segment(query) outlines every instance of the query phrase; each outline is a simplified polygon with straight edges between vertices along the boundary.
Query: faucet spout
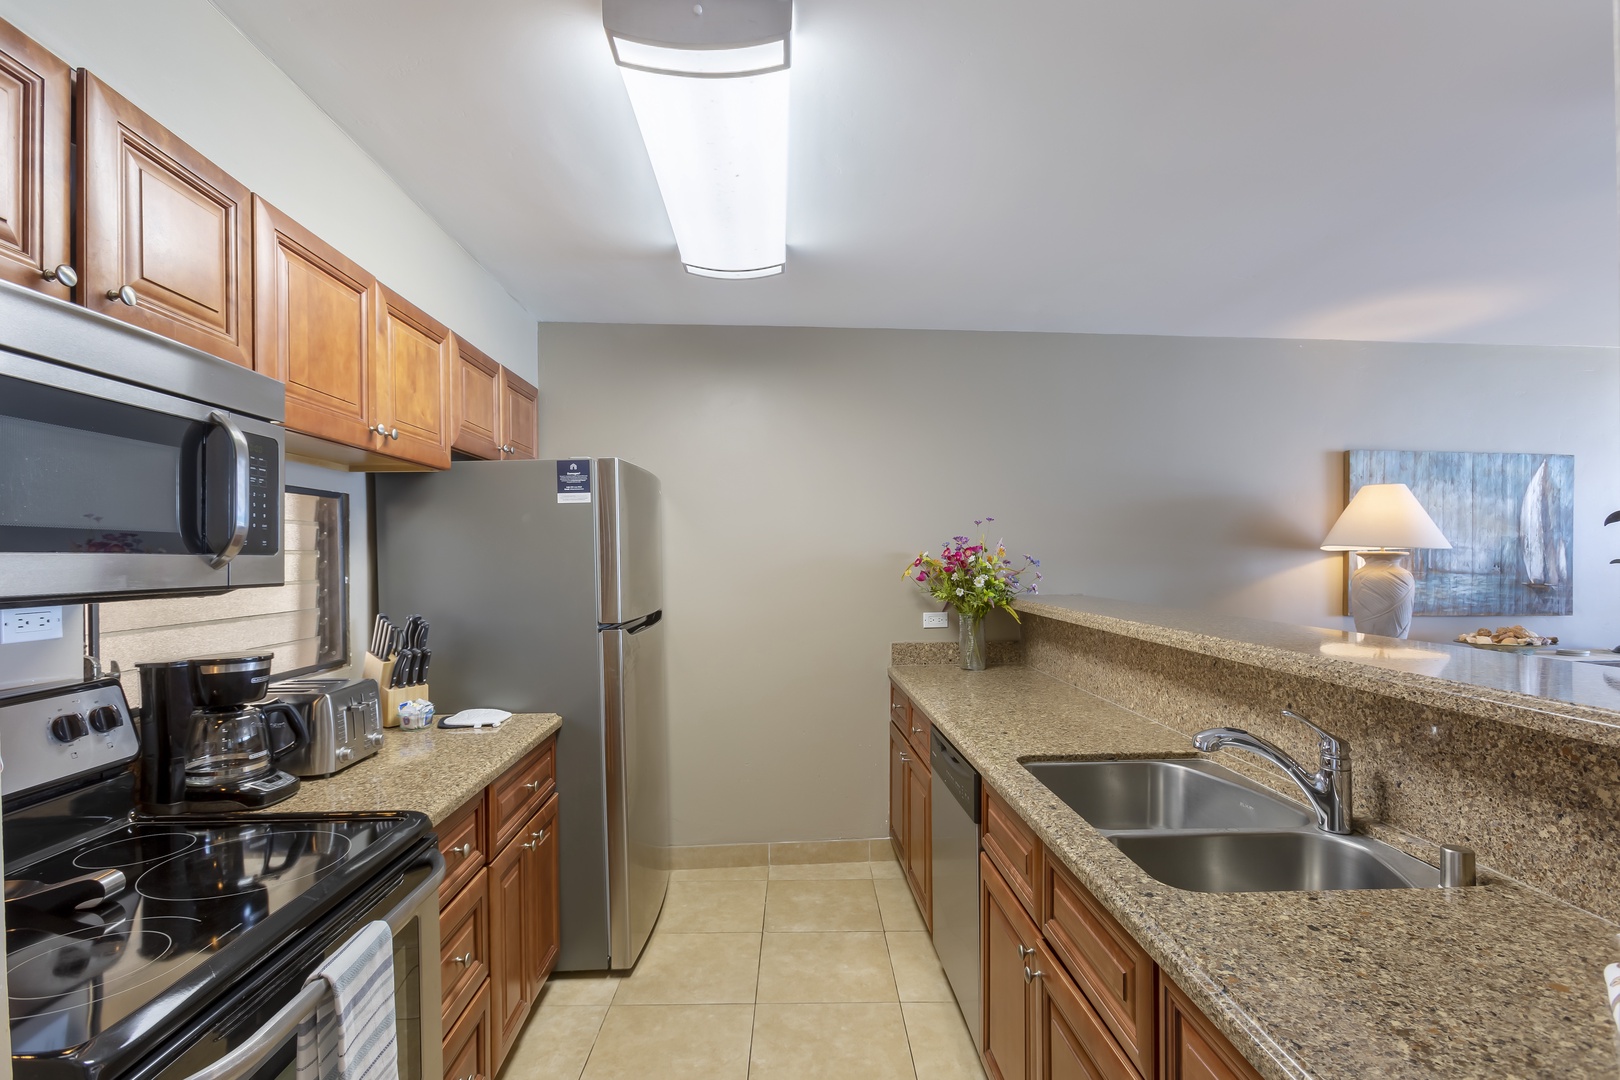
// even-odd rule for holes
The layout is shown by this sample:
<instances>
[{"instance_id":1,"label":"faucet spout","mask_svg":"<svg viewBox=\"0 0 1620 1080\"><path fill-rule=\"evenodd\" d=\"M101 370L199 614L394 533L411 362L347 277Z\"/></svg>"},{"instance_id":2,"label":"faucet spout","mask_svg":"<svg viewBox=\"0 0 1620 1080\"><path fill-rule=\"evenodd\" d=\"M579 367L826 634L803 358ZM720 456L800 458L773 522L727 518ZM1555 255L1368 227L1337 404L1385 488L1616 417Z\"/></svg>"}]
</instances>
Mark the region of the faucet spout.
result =
<instances>
[{"instance_id":1,"label":"faucet spout","mask_svg":"<svg viewBox=\"0 0 1620 1080\"><path fill-rule=\"evenodd\" d=\"M1226 727L1207 729L1194 736L1194 746L1202 752L1213 753L1223 749L1237 749L1252 753L1276 765L1300 788L1316 816L1318 828L1335 834L1349 834L1352 830L1351 810L1352 776L1350 749L1347 742L1330 734L1291 710L1285 708L1283 715L1307 725L1318 735L1319 769L1313 775L1279 747L1244 730Z\"/></svg>"}]
</instances>

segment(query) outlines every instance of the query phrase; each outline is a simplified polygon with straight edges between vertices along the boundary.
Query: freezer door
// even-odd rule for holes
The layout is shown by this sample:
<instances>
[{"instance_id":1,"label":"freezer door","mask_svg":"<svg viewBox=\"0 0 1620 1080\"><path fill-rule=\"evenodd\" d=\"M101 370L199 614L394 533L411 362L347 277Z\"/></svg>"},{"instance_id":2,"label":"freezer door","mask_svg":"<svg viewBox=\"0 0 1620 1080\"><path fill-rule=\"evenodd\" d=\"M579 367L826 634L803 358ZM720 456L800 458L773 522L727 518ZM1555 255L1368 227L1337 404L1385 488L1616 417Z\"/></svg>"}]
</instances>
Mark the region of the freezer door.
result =
<instances>
[{"instance_id":1,"label":"freezer door","mask_svg":"<svg viewBox=\"0 0 1620 1080\"><path fill-rule=\"evenodd\" d=\"M611 968L624 970L634 965L656 922L667 889L670 840L669 741L665 695L663 622L651 621L634 630L612 629L601 631L608 773L608 832Z\"/></svg>"},{"instance_id":2,"label":"freezer door","mask_svg":"<svg viewBox=\"0 0 1620 1080\"><path fill-rule=\"evenodd\" d=\"M600 601L599 623L612 626L642 617L663 608L660 515L659 509L660 487L658 478L644 469L617 458L603 458L595 463L598 492L598 524Z\"/></svg>"}]
</instances>

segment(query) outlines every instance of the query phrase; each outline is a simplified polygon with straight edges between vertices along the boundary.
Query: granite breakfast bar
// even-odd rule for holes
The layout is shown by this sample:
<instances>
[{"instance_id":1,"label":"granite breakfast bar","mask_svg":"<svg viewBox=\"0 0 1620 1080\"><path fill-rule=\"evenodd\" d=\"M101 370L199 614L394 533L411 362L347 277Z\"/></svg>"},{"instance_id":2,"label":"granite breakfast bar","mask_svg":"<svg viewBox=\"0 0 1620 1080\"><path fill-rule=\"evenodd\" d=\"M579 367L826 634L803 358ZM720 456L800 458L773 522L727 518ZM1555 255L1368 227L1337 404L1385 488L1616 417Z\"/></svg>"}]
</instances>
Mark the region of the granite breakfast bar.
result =
<instances>
[{"instance_id":1,"label":"granite breakfast bar","mask_svg":"<svg viewBox=\"0 0 1620 1080\"><path fill-rule=\"evenodd\" d=\"M1603 793L1619 776L1608 729L1620 720L1599 701L1537 700L1538 718L1504 714L1538 697L1519 686L1470 687L1413 669L1366 667L1314 647L1302 658L1293 648L1306 638L1332 643L1337 633L1239 620L1218 634L1192 616L1078 598L1024 605L1024 663L968 673L950 665L907 665L900 647L889 678L975 766L992 789L1264 1077L1614 1076L1620 1065L1602 979L1603 965L1620 958L1612 907L1613 837L1603 828ZM1197 756L1188 735L1202 727L1237 722L1308 759L1299 734L1271 714L1287 703L1352 741L1367 782L1357 801L1357 828L1433 862L1435 844L1467 841L1480 849L1482 886L1458 889L1216 894L1177 890L1148 876L1021 766L1029 760ZM1293 791L1281 774L1222 754L1219 762L1288 796ZM1485 678L1503 679L1517 658L1483 655ZM1407 644L1350 638L1370 656ZM1282 644L1244 640L1268 634ZM1413 651L1447 649L1412 642Z\"/></svg>"}]
</instances>

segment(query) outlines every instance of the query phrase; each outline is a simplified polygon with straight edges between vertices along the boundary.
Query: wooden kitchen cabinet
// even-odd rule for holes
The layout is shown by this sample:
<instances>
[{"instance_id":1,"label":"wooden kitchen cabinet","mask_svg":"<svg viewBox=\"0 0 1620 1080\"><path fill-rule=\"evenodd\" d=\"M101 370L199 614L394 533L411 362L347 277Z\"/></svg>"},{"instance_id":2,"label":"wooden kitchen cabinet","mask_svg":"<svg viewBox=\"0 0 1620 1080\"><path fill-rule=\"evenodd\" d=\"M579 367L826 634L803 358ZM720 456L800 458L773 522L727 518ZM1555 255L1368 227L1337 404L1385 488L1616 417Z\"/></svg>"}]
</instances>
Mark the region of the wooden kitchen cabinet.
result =
<instances>
[{"instance_id":1,"label":"wooden kitchen cabinet","mask_svg":"<svg viewBox=\"0 0 1620 1080\"><path fill-rule=\"evenodd\" d=\"M379 414L373 372L377 345L375 280L359 266L258 196L253 197L255 369L286 384L286 426L292 430L355 447L376 447L379 441L374 429Z\"/></svg>"},{"instance_id":2,"label":"wooden kitchen cabinet","mask_svg":"<svg viewBox=\"0 0 1620 1080\"><path fill-rule=\"evenodd\" d=\"M457 335L455 340L454 413L454 451L487 460L534 459L537 451L537 420L538 390Z\"/></svg>"},{"instance_id":3,"label":"wooden kitchen cabinet","mask_svg":"<svg viewBox=\"0 0 1620 1080\"><path fill-rule=\"evenodd\" d=\"M448 468L453 435L450 396L454 341L448 328L384 285L375 286L377 338L373 376L378 431L371 436L375 451L432 468Z\"/></svg>"},{"instance_id":4,"label":"wooden kitchen cabinet","mask_svg":"<svg viewBox=\"0 0 1620 1080\"><path fill-rule=\"evenodd\" d=\"M1034 1007L1036 1076L1043 1080L1141 1080L1130 1058L1109 1035L1095 1009L1070 978L1060 961L1045 942L1037 942L1037 951L1027 962L1038 965L1031 981L1037 995Z\"/></svg>"},{"instance_id":5,"label":"wooden kitchen cabinet","mask_svg":"<svg viewBox=\"0 0 1620 1080\"><path fill-rule=\"evenodd\" d=\"M77 258L80 300L85 306L246 367L253 367L253 342L250 192L242 185L89 72L79 70L77 108L79 187Z\"/></svg>"},{"instance_id":6,"label":"wooden kitchen cabinet","mask_svg":"<svg viewBox=\"0 0 1620 1080\"><path fill-rule=\"evenodd\" d=\"M983 1012L979 1043L989 1080L1032 1080L1036 1076L1034 1047L1036 995L1030 964L1034 963L1040 938L1037 928L990 859L980 854L980 885L981 969Z\"/></svg>"},{"instance_id":7,"label":"wooden kitchen cabinet","mask_svg":"<svg viewBox=\"0 0 1620 1080\"><path fill-rule=\"evenodd\" d=\"M1044 849L1034 833L988 785L983 785L981 799L981 846L996 864L1028 914L1035 918L1040 917L1036 894L1041 878Z\"/></svg>"},{"instance_id":8,"label":"wooden kitchen cabinet","mask_svg":"<svg viewBox=\"0 0 1620 1080\"><path fill-rule=\"evenodd\" d=\"M891 841L909 887L926 926L932 930L931 793L932 779L928 751L917 751L913 728L920 723L926 729L927 722L920 712L915 712L903 694L891 684L889 772L890 792L889 810Z\"/></svg>"},{"instance_id":9,"label":"wooden kitchen cabinet","mask_svg":"<svg viewBox=\"0 0 1620 1080\"><path fill-rule=\"evenodd\" d=\"M526 1022L560 952L560 857L554 737L526 755L438 827L439 845L447 860L446 880L440 891L441 946L446 1078L470 1080L469 1065L481 1052L480 1074L487 1080L495 1076ZM476 1027L482 1049L474 1053L464 1041ZM481 1010L471 1027L467 1017Z\"/></svg>"},{"instance_id":10,"label":"wooden kitchen cabinet","mask_svg":"<svg viewBox=\"0 0 1620 1080\"><path fill-rule=\"evenodd\" d=\"M1172 981L1161 974L1159 981L1161 992L1160 1054L1162 1065L1161 1080L1260 1080L1259 1074L1213 1026Z\"/></svg>"},{"instance_id":11,"label":"wooden kitchen cabinet","mask_svg":"<svg viewBox=\"0 0 1620 1080\"><path fill-rule=\"evenodd\" d=\"M64 299L71 299L76 276L71 267L59 275L57 268L71 263L71 224L72 74L69 66L6 22L0 20L0 278Z\"/></svg>"}]
</instances>

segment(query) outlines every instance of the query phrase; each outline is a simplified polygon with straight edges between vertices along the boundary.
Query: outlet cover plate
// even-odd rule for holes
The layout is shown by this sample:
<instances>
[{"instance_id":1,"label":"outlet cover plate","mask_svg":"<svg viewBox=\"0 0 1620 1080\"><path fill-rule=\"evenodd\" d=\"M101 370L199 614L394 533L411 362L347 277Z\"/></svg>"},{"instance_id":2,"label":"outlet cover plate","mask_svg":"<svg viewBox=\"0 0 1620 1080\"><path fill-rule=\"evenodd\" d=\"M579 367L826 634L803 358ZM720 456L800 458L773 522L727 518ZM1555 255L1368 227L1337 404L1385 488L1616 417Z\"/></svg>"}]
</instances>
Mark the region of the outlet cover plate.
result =
<instances>
[{"instance_id":1,"label":"outlet cover plate","mask_svg":"<svg viewBox=\"0 0 1620 1080\"><path fill-rule=\"evenodd\" d=\"M63 637L61 606L45 607L17 608L0 611L0 644L8 644L55 639Z\"/></svg>"},{"instance_id":2,"label":"outlet cover plate","mask_svg":"<svg viewBox=\"0 0 1620 1080\"><path fill-rule=\"evenodd\" d=\"M925 612L922 616L922 621L924 629L935 628L948 628L948 613L944 612Z\"/></svg>"}]
</instances>

